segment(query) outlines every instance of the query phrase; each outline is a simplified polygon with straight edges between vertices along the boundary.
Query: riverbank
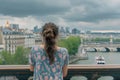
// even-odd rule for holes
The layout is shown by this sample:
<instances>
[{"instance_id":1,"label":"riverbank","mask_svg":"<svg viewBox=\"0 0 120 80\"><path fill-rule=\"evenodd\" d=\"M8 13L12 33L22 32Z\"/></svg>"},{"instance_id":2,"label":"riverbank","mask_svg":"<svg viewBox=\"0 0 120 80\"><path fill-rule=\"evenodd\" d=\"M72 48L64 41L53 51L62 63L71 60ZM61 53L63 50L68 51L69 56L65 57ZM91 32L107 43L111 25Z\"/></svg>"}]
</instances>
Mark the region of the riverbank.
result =
<instances>
[{"instance_id":1,"label":"riverbank","mask_svg":"<svg viewBox=\"0 0 120 80\"><path fill-rule=\"evenodd\" d=\"M87 60L89 58L87 57L83 57L79 56L81 57L75 56L70 56L70 57L69 61L70 59L69 64L72 64L80 60Z\"/></svg>"}]
</instances>

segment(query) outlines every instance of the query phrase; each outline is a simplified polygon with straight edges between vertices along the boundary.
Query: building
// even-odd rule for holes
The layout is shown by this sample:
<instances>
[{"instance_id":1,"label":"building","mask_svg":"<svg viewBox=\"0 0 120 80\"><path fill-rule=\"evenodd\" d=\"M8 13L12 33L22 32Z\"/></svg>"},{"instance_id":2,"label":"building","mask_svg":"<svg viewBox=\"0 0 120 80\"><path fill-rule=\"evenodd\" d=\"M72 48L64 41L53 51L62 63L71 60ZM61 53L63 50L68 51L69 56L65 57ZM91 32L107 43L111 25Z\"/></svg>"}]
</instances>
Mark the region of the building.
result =
<instances>
[{"instance_id":1,"label":"building","mask_svg":"<svg viewBox=\"0 0 120 80\"><path fill-rule=\"evenodd\" d=\"M18 46L22 46L28 48L33 47L31 46L35 45L35 40L32 33L25 32L25 30L21 29L19 29L19 25L17 24L9 24L9 23L7 20L5 27L4 26L1 30L1 35L3 35L1 39L0 37L1 40L3 40L2 44L4 45L4 49L10 52L11 53L15 53L15 51Z\"/></svg>"},{"instance_id":2,"label":"building","mask_svg":"<svg viewBox=\"0 0 120 80\"><path fill-rule=\"evenodd\" d=\"M3 36L1 30L0 31L0 51L4 50Z\"/></svg>"},{"instance_id":3,"label":"building","mask_svg":"<svg viewBox=\"0 0 120 80\"><path fill-rule=\"evenodd\" d=\"M35 44L36 45L40 45L42 42L42 36L39 34L34 34Z\"/></svg>"},{"instance_id":4,"label":"building","mask_svg":"<svg viewBox=\"0 0 120 80\"><path fill-rule=\"evenodd\" d=\"M20 29L18 24L9 24L8 20L5 25L6 26L1 27L0 30L0 50L6 50L10 52L11 53L15 53L15 51L18 46L22 46L26 48L30 48L34 45L40 45L42 41L41 35L40 34L40 30L39 33L35 33L31 30L25 29Z\"/></svg>"},{"instance_id":5,"label":"building","mask_svg":"<svg viewBox=\"0 0 120 80\"><path fill-rule=\"evenodd\" d=\"M10 29L11 27L12 31L18 31L19 29L19 24L10 24Z\"/></svg>"},{"instance_id":6,"label":"building","mask_svg":"<svg viewBox=\"0 0 120 80\"><path fill-rule=\"evenodd\" d=\"M38 26L35 26L33 30L34 34L35 32L36 34L41 32L41 28L38 28Z\"/></svg>"},{"instance_id":7,"label":"building","mask_svg":"<svg viewBox=\"0 0 120 80\"><path fill-rule=\"evenodd\" d=\"M80 30L76 29L78 28L73 28L72 30L72 34L76 34L74 35L79 34L80 34Z\"/></svg>"},{"instance_id":8,"label":"building","mask_svg":"<svg viewBox=\"0 0 120 80\"><path fill-rule=\"evenodd\" d=\"M20 32L10 31L5 31L4 29L3 33L4 43L5 41L4 46L5 44L5 50L9 51L11 53L15 53L16 48L19 46L24 46L25 40L24 34Z\"/></svg>"},{"instance_id":9,"label":"building","mask_svg":"<svg viewBox=\"0 0 120 80\"><path fill-rule=\"evenodd\" d=\"M33 33L25 33L25 40L24 47L27 48L31 48L34 44L35 46L35 38Z\"/></svg>"},{"instance_id":10,"label":"building","mask_svg":"<svg viewBox=\"0 0 120 80\"><path fill-rule=\"evenodd\" d=\"M68 27L66 27L66 33L69 34L70 34L70 28Z\"/></svg>"},{"instance_id":11,"label":"building","mask_svg":"<svg viewBox=\"0 0 120 80\"><path fill-rule=\"evenodd\" d=\"M60 27L59 31L59 35L61 39L63 39L67 37L66 31L64 27Z\"/></svg>"}]
</instances>

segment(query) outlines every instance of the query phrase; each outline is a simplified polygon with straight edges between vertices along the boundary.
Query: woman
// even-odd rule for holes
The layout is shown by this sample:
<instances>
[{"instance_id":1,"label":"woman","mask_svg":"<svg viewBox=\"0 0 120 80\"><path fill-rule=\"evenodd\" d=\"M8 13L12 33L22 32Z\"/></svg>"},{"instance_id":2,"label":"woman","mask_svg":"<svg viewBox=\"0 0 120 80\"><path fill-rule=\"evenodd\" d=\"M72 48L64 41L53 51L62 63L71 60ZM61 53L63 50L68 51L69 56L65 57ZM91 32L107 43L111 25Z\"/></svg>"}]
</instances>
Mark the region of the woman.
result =
<instances>
[{"instance_id":1,"label":"woman","mask_svg":"<svg viewBox=\"0 0 120 80\"><path fill-rule=\"evenodd\" d=\"M59 31L57 26L53 23L47 23L43 26L42 31L43 41L43 45L38 46L34 46L31 50L30 57L29 55L30 70L33 71L34 71L34 75L33 80L63 80L63 76L64 78L67 74L67 70L69 69L67 69L69 58L68 52L66 48L60 47L57 46L56 42L58 35Z\"/></svg>"}]
</instances>

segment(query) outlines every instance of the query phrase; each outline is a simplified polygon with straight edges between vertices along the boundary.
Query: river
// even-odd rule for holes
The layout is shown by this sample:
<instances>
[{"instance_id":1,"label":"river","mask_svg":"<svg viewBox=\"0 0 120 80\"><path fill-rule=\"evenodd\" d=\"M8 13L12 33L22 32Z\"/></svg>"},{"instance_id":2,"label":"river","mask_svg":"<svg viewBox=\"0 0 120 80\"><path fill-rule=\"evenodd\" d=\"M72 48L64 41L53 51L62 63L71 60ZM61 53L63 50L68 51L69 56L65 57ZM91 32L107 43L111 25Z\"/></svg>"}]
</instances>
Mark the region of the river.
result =
<instances>
[{"instance_id":1,"label":"river","mask_svg":"<svg viewBox=\"0 0 120 80\"><path fill-rule=\"evenodd\" d=\"M81 60L73 64L96 64L95 57L98 56L102 55L105 59L106 64L120 64L120 52L87 52L88 56L88 60ZM105 76L107 77L102 77L97 80L113 80L113 78L109 76ZM88 80L84 77L81 77L77 78L79 77L75 77L71 80Z\"/></svg>"},{"instance_id":2,"label":"river","mask_svg":"<svg viewBox=\"0 0 120 80\"><path fill-rule=\"evenodd\" d=\"M88 56L88 60L81 60L75 63L78 64L96 64L95 57L97 56L101 56L102 55L105 59L106 64L120 64L120 52L87 52Z\"/></svg>"}]
</instances>

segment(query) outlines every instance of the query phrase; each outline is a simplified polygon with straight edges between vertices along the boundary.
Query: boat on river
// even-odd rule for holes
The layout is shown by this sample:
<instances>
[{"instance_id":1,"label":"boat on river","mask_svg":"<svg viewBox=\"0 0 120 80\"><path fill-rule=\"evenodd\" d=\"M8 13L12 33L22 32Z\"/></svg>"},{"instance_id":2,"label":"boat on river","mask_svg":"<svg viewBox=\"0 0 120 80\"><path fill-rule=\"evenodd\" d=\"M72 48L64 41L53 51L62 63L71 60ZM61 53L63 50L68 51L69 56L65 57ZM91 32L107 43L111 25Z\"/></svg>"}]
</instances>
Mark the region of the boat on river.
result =
<instances>
[{"instance_id":1,"label":"boat on river","mask_svg":"<svg viewBox=\"0 0 120 80\"><path fill-rule=\"evenodd\" d=\"M96 56L96 63L99 64L105 64L105 60L103 56Z\"/></svg>"}]
</instances>

